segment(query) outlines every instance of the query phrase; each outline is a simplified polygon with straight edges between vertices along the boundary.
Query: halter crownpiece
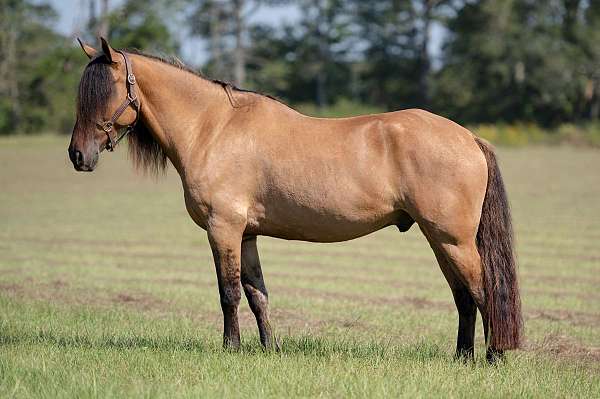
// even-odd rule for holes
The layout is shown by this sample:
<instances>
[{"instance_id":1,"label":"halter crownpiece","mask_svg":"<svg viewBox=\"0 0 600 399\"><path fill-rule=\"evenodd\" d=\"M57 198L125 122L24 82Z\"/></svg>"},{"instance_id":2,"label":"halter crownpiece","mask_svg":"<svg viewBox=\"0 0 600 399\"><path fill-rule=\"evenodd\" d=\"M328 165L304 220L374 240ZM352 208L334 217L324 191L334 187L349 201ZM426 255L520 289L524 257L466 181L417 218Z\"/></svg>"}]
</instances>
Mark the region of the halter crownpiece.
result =
<instances>
[{"instance_id":1,"label":"halter crownpiece","mask_svg":"<svg viewBox=\"0 0 600 399\"><path fill-rule=\"evenodd\" d=\"M115 50L123 56L125 62L126 72L126 84L127 94L126 98L123 102L117 109L109 120L98 123L98 127L102 129L106 133L108 140L105 146L107 150L112 152L118 143L128 134L133 130L139 118L140 106L140 102L135 90L136 80L130 61L125 52L119 50ZM136 112L136 118L132 124L128 125L124 133L114 139L111 133L117 120L130 105L132 105Z\"/></svg>"}]
</instances>

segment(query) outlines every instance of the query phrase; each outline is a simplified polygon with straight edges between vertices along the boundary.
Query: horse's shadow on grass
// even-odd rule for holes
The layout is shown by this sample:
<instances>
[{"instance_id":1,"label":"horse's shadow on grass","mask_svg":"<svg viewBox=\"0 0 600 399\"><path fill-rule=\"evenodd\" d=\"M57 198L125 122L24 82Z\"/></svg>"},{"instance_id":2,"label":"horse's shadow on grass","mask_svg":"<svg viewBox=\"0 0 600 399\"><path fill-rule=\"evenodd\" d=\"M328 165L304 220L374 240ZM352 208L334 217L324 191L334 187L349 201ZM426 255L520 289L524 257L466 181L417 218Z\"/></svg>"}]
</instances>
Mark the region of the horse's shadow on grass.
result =
<instances>
[{"instance_id":1,"label":"horse's shadow on grass","mask_svg":"<svg viewBox=\"0 0 600 399\"><path fill-rule=\"evenodd\" d=\"M280 337L278 350L265 350L258 342L258 337L253 337L243 342L239 350L226 350L214 339L203 339L196 337L156 336L132 335L106 335L92 336L75 333L71 335L66 335L51 331L40 330L36 333L22 334L14 333L10 334L0 333L0 346L26 344L46 345L61 348L93 350L147 350L159 352L188 352L202 354L215 354L215 353L248 355L287 356L293 355L315 357L341 357L359 359L409 359L421 361L451 360L452 356L447 350L433 343L422 342L404 345L378 342L360 342L349 340L337 340L306 335Z\"/></svg>"}]
</instances>

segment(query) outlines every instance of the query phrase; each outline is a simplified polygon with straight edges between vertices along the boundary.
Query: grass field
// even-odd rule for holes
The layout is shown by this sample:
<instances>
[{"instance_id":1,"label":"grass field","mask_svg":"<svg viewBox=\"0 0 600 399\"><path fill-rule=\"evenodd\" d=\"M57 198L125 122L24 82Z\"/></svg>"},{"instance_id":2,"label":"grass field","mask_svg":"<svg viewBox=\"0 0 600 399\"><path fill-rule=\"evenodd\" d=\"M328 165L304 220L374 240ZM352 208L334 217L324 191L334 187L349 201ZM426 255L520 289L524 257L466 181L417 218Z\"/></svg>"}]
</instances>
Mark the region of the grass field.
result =
<instances>
[{"instance_id":1,"label":"grass field","mask_svg":"<svg viewBox=\"0 0 600 399\"><path fill-rule=\"evenodd\" d=\"M112 154L103 154L98 171L92 174L76 174L66 157L67 137L46 136L34 138L21 137L0 139L0 397L123 397L127 396L252 397L431 397L600 397L600 151L560 147L499 150L499 155L513 208L516 231L526 329L525 350L509 353L506 363L493 367L485 364L479 324L476 363L466 365L452 360L457 321L451 294L427 244L416 227L402 235L393 227L358 240L337 244L314 244L258 238L265 277L270 293L273 324L282 343L282 351L265 353L260 349L254 320L244 299L240 311L243 346L239 353L221 350L221 317L215 275L205 232L196 227L186 215L179 180L173 170L157 181L136 175L128 163L124 146Z\"/></svg>"}]
</instances>

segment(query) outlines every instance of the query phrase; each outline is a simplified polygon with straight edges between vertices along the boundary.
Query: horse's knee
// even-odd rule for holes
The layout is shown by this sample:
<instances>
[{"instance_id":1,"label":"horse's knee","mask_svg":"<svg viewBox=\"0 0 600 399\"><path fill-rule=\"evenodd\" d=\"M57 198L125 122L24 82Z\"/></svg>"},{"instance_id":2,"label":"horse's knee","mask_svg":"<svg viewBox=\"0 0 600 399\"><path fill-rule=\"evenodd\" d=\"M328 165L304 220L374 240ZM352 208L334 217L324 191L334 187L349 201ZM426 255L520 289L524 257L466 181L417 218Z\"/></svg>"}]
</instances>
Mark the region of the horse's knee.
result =
<instances>
[{"instance_id":1,"label":"horse's knee","mask_svg":"<svg viewBox=\"0 0 600 399\"><path fill-rule=\"evenodd\" d=\"M241 299L241 294L239 284L224 284L220 297L221 304L223 308L228 308L237 307Z\"/></svg>"}]
</instances>

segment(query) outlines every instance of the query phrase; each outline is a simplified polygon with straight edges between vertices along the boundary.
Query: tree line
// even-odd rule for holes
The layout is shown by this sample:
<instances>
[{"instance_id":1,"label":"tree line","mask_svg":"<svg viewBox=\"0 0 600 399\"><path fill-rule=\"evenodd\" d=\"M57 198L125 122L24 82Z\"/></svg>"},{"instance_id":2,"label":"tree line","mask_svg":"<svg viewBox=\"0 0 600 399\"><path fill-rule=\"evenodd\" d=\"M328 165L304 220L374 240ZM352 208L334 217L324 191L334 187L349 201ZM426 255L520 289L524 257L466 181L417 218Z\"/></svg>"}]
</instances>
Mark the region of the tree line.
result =
<instances>
[{"instance_id":1,"label":"tree line","mask_svg":"<svg viewBox=\"0 0 600 399\"><path fill-rule=\"evenodd\" d=\"M206 46L206 62L194 66L210 77L233 82L239 86L271 94L293 105L312 103L320 110L343 102L356 104L356 109L391 110L414 107L425 108L464 123L530 122L550 126L566 122L596 121L600 116L600 2L591 0L254 0L186 0L166 1L126 0L112 7L109 0L86 0L81 3L89 6L85 22L74 35L65 36L56 29L59 14L47 3L31 0L0 0L0 134L58 131L68 133L72 125L77 84L86 60L75 45L74 36L79 35L96 44L98 35L106 36L114 46L168 54L181 58L185 41L202 39ZM258 11L269 7L293 7L297 16L293 21L275 25L261 22L256 16ZM440 47L432 52L433 28L442 34Z\"/></svg>"}]
</instances>

